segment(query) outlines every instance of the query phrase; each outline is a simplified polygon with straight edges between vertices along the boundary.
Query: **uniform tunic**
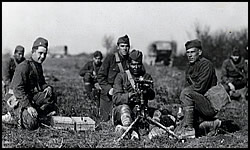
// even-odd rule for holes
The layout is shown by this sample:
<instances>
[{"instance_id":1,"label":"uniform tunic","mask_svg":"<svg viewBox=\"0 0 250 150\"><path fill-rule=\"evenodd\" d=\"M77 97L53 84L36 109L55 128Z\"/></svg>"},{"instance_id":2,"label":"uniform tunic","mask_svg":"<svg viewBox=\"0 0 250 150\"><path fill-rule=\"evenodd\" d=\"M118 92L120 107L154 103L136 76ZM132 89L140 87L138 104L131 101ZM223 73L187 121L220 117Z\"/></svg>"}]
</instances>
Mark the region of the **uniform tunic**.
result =
<instances>
[{"instance_id":1,"label":"uniform tunic","mask_svg":"<svg viewBox=\"0 0 250 150\"><path fill-rule=\"evenodd\" d=\"M10 57L10 58L4 61L2 67L2 79L6 87L9 87L13 77L16 67L19 63L16 61L14 57ZM25 60L25 58L23 58L21 62Z\"/></svg>"},{"instance_id":2,"label":"uniform tunic","mask_svg":"<svg viewBox=\"0 0 250 150\"><path fill-rule=\"evenodd\" d=\"M223 84L224 83L228 84L229 82L233 83L236 87L237 89L238 85L240 87L245 87L243 86L247 84L248 70L247 65L242 57L241 56L239 62L235 63L233 62L231 58L225 59L222 65L222 73L221 79ZM235 68L234 68L232 63L234 63ZM241 85L242 83L242 86Z\"/></svg>"}]
</instances>

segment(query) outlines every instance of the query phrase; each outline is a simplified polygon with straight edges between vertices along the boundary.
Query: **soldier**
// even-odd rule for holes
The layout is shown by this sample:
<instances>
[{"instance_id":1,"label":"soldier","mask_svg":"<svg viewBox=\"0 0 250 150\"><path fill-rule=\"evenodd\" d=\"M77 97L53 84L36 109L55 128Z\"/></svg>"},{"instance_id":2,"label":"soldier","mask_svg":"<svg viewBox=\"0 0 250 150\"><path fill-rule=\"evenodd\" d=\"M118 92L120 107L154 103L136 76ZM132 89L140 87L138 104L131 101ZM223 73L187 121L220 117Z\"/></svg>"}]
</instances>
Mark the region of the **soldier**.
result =
<instances>
[{"instance_id":1,"label":"soldier","mask_svg":"<svg viewBox=\"0 0 250 150\"><path fill-rule=\"evenodd\" d=\"M102 53L99 51L95 51L93 55L93 60L90 61L86 63L80 71L79 74L83 78L85 89L88 94L88 95L91 99L96 100L97 106L99 109L99 97L101 88L98 82L97 81L97 74L101 65L102 65L102 61L103 57ZM94 91L98 90L97 91L97 92Z\"/></svg>"},{"instance_id":2,"label":"soldier","mask_svg":"<svg viewBox=\"0 0 250 150\"><path fill-rule=\"evenodd\" d=\"M236 47L234 47L230 54L230 57L223 62L222 67L221 80L222 84L225 84L229 86L228 90L230 90L230 96L233 98L239 98L241 95L235 90L241 89L247 86L248 79L248 69L244 59L241 54L239 49Z\"/></svg>"},{"instance_id":3,"label":"soldier","mask_svg":"<svg viewBox=\"0 0 250 150\"><path fill-rule=\"evenodd\" d=\"M8 92L10 84L12 80L14 73L15 70L17 65L21 63L21 62L25 60L24 54L25 50L25 48L23 46L19 45L17 45L14 51L14 55L8 59L7 59L3 62L2 75L3 83L2 81L4 88L4 93L3 93L4 95Z\"/></svg>"},{"instance_id":4,"label":"soldier","mask_svg":"<svg viewBox=\"0 0 250 150\"><path fill-rule=\"evenodd\" d=\"M132 50L129 56L129 69L124 72L120 72L116 77L114 84L114 89L113 100L114 106L112 116L113 125L115 125L115 131L120 137L124 133L135 119L136 112L136 108L135 106L140 98L138 94L135 90L135 80L141 78L147 80L152 81L152 78L150 74L146 73L145 69L142 63L143 53L138 50ZM158 136L162 135L166 132L164 130L152 125L149 126L150 130L149 134L139 127L143 124L139 121L137 125L137 130L133 130L130 134L131 138L139 138L138 132L141 136L148 134L149 138L151 139ZM159 122L163 123L163 125L168 126L174 125L174 121L168 115L166 111L162 111L158 110L154 108L148 107L149 116ZM154 99L155 95L153 88L153 83L143 91L143 96L145 101L152 100ZM164 112L164 116L163 113Z\"/></svg>"},{"instance_id":5,"label":"soldier","mask_svg":"<svg viewBox=\"0 0 250 150\"><path fill-rule=\"evenodd\" d=\"M107 55L103 62L103 63L99 70L97 77L98 82L100 85L102 89L100 97L100 109L101 121L107 122L110 118L112 108L113 104L112 102L113 88L113 84L116 76L119 72L123 72L128 69L127 60L128 62L128 57L130 46L129 38L126 34L125 36L119 38L117 42L117 46L118 52L117 52Z\"/></svg>"},{"instance_id":6,"label":"soldier","mask_svg":"<svg viewBox=\"0 0 250 150\"><path fill-rule=\"evenodd\" d=\"M186 70L186 87L182 91L180 95L180 99L182 107L184 111L182 112L184 115L180 124L175 130L176 133L184 138L195 138L196 133L195 129L203 128L205 126L210 127L209 132L214 133L221 124L221 122L219 119L215 119L215 115L216 115L218 111L215 107L211 105L211 99L209 99L205 96L207 91L212 87L217 86L217 79L215 69L211 61L207 59L202 56L202 46L200 40L193 40L185 42L186 52L189 62L189 64ZM196 126L194 125L199 125L199 128Z\"/></svg>"},{"instance_id":7,"label":"soldier","mask_svg":"<svg viewBox=\"0 0 250 150\"><path fill-rule=\"evenodd\" d=\"M27 59L18 65L14 74L13 79L11 85L11 89L13 89L13 92L4 97L8 99L8 105L11 109L8 113L2 116L2 121L5 123L16 124L20 127L30 130L38 129L39 125L39 122L41 118L53 115L57 109L55 104L56 102L56 98L54 94L52 86L46 84L43 72L42 64L46 58L47 53L48 49L48 41L40 36L34 41L32 49L32 54L30 59Z\"/></svg>"}]
</instances>

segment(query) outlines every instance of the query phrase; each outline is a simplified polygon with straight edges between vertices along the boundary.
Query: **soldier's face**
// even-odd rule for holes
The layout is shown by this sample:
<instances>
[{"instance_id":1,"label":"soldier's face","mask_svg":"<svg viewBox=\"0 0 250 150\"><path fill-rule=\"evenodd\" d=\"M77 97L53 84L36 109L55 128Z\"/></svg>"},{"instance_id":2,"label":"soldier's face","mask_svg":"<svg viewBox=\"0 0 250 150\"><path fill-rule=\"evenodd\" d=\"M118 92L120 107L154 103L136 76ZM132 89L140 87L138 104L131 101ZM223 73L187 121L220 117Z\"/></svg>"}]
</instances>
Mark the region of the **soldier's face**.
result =
<instances>
[{"instance_id":1,"label":"soldier's face","mask_svg":"<svg viewBox=\"0 0 250 150\"><path fill-rule=\"evenodd\" d=\"M201 50L200 50L196 48L191 48L187 50L186 49L186 54L190 63L192 63L196 62L199 58L201 54Z\"/></svg>"},{"instance_id":2,"label":"soldier's face","mask_svg":"<svg viewBox=\"0 0 250 150\"><path fill-rule=\"evenodd\" d=\"M47 48L45 48L41 46L39 46L37 50L33 53L32 52L32 56L33 60L39 63L43 63L43 62L46 58L47 52Z\"/></svg>"},{"instance_id":3,"label":"soldier's face","mask_svg":"<svg viewBox=\"0 0 250 150\"><path fill-rule=\"evenodd\" d=\"M140 62L138 62L134 60L133 59L130 63L129 68L130 66L130 70L133 75L138 75L140 72L142 68L142 63Z\"/></svg>"},{"instance_id":4,"label":"soldier's face","mask_svg":"<svg viewBox=\"0 0 250 150\"><path fill-rule=\"evenodd\" d=\"M23 58L24 56L24 51L17 51L14 55L14 56L19 63Z\"/></svg>"},{"instance_id":5,"label":"soldier's face","mask_svg":"<svg viewBox=\"0 0 250 150\"><path fill-rule=\"evenodd\" d=\"M120 54L125 56L126 54L127 56L130 48L129 44L121 43L118 45L118 49Z\"/></svg>"},{"instance_id":6,"label":"soldier's face","mask_svg":"<svg viewBox=\"0 0 250 150\"><path fill-rule=\"evenodd\" d=\"M100 56L96 56L98 57L93 57L93 60L96 65L99 65L101 63L102 59Z\"/></svg>"}]
</instances>

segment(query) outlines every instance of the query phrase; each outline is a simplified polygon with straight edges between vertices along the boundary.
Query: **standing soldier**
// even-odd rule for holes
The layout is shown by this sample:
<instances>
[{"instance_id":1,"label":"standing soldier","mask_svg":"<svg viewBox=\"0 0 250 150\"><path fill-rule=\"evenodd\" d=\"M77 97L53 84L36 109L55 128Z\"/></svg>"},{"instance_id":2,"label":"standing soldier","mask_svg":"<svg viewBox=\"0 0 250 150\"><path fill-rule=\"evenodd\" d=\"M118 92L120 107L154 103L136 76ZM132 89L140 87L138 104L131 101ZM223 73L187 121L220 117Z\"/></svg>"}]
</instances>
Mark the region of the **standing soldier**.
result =
<instances>
[{"instance_id":1,"label":"standing soldier","mask_svg":"<svg viewBox=\"0 0 250 150\"><path fill-rule=\"evenodd\" d=\"M17 46L16 46L13 57L11 57L3 62L2 69L2 77L3 81L2 83L4 87L4 93L3 93L4 95L8 92L9 88L11 82L17 65L21 63L21 62L25 60L24 54L25 50L25 48L23 46L19 45Z\"/></svg>"},{"instance_id":2,"label":"standing soldier","mask_svg":"<svg viewBox=\"0 0 250 150\"><path fill-rule=\"evenodd\" d=\"M130 46L129 38L126 34L125 36L119 38L117 42L117 46L118 52L117 52L107 55L103 62L102 66L101 66L97 76L97 79L102 89L100 97L100 109L101 121L107 122L110 118L112 108L113 104L112 100L113 90L113 86L116 75L120 72L123 72L128 69L128 57Z\"/></svg>"},{"instance_id":3,"label":"standing soldier","mask_svg":"<svg viewBox=\"0 0 250 150\"><path fill-rule=\"evenodd\" d=\"M33 130L39 127L39 120L44 117L54 115L57 109L55 104L56 102L56 98L54 94L52 86L46 84L43 72L42 64L46 58L47 53L48 49L48 41L40 36L34 41L32 49L32 53L31 58L24 61L18 65L14 74L12 82L10 88L13 89L13 93L7 94L5 98L8 99L8 106L10 107L10 111L6 114L2 116L2 122L5 123L16 124L21 127L29 130Z\"/></svg>"},{"instance_id":4,"label":"standing soldier","mask_svg":"<svg viewBox=\"0 0 250 150\"><path fill-rule=\"evenodd\" d=\"M84 85L85 89L87 93L90 98L96 101L98 109L99 109L100 101L100 92L101 88L98 82L97 81L97 74L101 65L102 65L102 61L103 57L102 53L99 51L95 51L93 55L93 60L90 61L85 64L81 69L79 73L80 76L83 77Z\"/></svg>"},{"instance_id":5,"label":"standing soldier","mask_svg":"<svg viewBox=\"0 0 250 150\"><path fill-rule=\"evenodd\" d=\"M241 55L240 50L236 47L234 47L230 54L230 57L223 62L222 67L222 74L221 76L222 84L228 85L230 92L230 96L233 98L238 98L241 96L236 90L243 88L247 86L248 74L248 68L246 63L244 59Z\"/></svg>"}]
</instances>

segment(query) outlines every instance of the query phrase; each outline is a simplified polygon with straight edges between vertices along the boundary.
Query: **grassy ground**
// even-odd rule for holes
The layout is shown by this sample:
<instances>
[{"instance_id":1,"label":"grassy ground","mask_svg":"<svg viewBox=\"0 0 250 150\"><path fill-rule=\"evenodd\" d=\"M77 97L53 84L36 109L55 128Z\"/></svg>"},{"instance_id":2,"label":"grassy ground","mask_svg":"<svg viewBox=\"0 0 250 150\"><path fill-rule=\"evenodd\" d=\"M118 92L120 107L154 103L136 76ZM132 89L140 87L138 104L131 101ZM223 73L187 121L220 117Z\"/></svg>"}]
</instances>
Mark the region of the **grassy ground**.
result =
<instances>
[{"instance_id":1,"label":"grassy ground","mask_svg":"<svg viewBox=\"0 0 250 150\"><path fill-rule=\"evenodd\" d=\"M114 128L110 122L100 124L99 128L95 131L78 132L62 130L56 130L45 127L42 127L34 131L30 131L17 129L14 126L2 124L2 147L19 148L92 148L153 148L151 147L158 148L248 148L248 101L242 99L239 101L233 101L224 108L219 114L224 123L218 135L213 137L205 136L187 141L183 143L169 138L166 136L149 141L145 136L140 141L122 140L118 143L116 141L117 137L114 132ZM66 116L88 116L97 121L95 105L87 96L84 90L82 79L78 74L81 67L85 64L88 59L86 58L73 58L54 59L47 58L44 64L44 73L52 77L47 81L54 87L58 97L59 115ZM149 104L156 107L167 107L173 103L179 103L178 97L183 86L184 78L184 72L175 68L146 66L147 71L153 76L156 93L157 94L154 102ZM2 107L3 105L2 112L5 112L5 103L3 100ZM55 78L59 81L54 80Z\"/></svg>"}]
</instances>

